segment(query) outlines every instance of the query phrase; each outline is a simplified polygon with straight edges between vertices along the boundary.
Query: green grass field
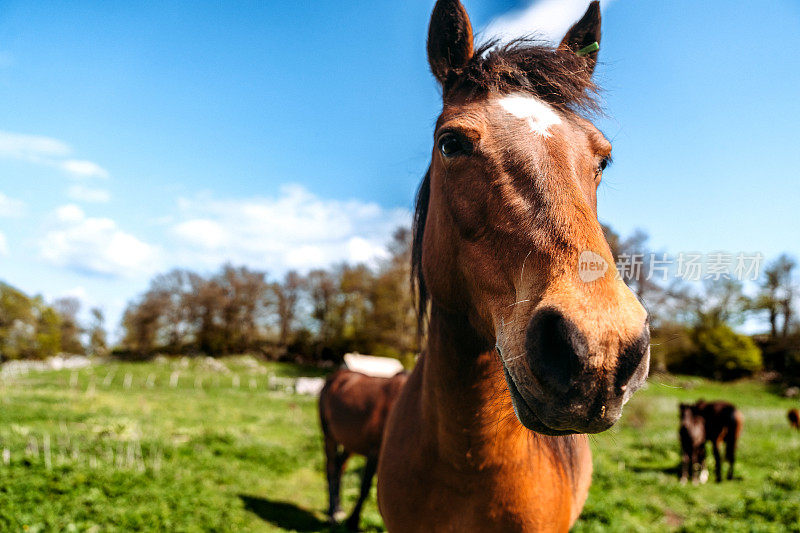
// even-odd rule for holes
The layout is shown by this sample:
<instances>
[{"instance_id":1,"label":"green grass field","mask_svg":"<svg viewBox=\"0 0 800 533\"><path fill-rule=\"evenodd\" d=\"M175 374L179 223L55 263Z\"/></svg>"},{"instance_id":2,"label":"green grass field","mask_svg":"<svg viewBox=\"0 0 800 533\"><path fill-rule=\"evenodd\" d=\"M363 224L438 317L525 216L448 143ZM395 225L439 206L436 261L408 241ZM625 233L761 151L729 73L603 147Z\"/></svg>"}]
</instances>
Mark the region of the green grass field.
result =
<instances>
[{"instance_id":1,"label":"green grass field","mask_svg":"<svg viewBox=\"0 0 800 533\"><path fill-rule=\"evenodd\" d=\"M163 360L145 364L111 363L78 370L52 371L4 378L0 383L0 531L101 531L158 530L181 531L325 531L326 490L315 398L288 393L272 376L314 375L318 371L285 365L256 363L247 357L222 360L228 371L198 360ZM592 438L595 472L590 497L575 531L800 531L800 433L789 431L785 411L800 401L783 399L757 381L725 385L698 380L657 376L631 401L621 422L608 432ZM696 487L678 485L675 469L679 460L677 440L677 402L699 398L731 400L743 409L745 420L735 481ZM343 488L345 510L355 502L361 459L352 460ZM367 531L383 530L373 491L361 521Z\"/></svg>"}]
</instances>

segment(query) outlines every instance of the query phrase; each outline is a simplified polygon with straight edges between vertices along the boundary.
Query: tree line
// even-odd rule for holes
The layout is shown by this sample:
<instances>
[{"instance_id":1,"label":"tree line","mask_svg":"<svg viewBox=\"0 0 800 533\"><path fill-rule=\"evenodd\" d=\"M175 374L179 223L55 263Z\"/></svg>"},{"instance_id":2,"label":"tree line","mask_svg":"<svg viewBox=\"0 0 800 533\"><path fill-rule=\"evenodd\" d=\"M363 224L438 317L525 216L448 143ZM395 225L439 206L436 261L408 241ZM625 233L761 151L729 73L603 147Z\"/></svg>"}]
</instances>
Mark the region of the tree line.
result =
<instances>
[{"instance_id":1,"label":"tree line","mask_svg":"<svg viewBox=\"0 0 800 533\"><path fill-rule=\"evenodd\" d=\"M655 369L702 375L718 379L733 379L758 372L764 369L800 378L800 327L794 311L798 303L797 261L785 253L764 264L755 280L755 294L747 294L743 280L730 275L707 276L698 283L689 283L674 275L664 282L652 275L653 263L643 262L640 272L623 272L622 277L645 305L650 313L652 363ZM669 257L649 249L647 234L639 230L624 240L610 228L603 227L615 257ZM762 323L765 317L769 327L769 332L750 336L736 332L749 321ZM669 262L676 263L674 256Z\"/></svg>"},{"instance_id":2,"label":"tree line","mask_svg":"<svg viewBox=\"0 0 800 533\"><path fill-rule=\"evenodd\" d=\"M375 265L342 264L301 274L292 270L275 280L265 271L227 264L209 275L179 268L153 277L147 290L128 304L121 321L122 337L112 352L120 357L145 358L158 353L220 355L247 352L258 353L270 359L317 363L326 361L337 362L350 350L411 360L420 348L410 280L411 232L406 228L399 228L389 244L387 256ZM620 269L620 275L650 311L653 365L656 369L704 375L720 379L735 378L765 369L800 377L800 328L796 312L798 293L796 260L784 254L766 263L754 285L747 291L744 283L731 275L711 277L692 284L672 275L665 280L653 275L654 264L645 261L635 270ZM0 284L0 356L4 359L46 357L60 352L107 354L103 316L99 309L92 309L90 324L79 324L80 302L74 298L60 298L48 304L40 297L30 297L8 285ZM638 231L624 239L610 228L603 227L615 259L653 256L646 233ZM742 335L740 326L754 321L768 327L762 335Z\"/></svg>"},{"instance_id":3,"label":"tree line","mask_svg":"<svg viewBox=\"0 0 800 533\"><path fill-rule=\"evenodd\" d=\"M42 296L31 297L4 282L0 282L0 361L12 359L38 359L52 356L62 353L107 355L106 335L103 312L98 308L90 309L91 323L84 327L80 323L78 317L82 305L76 297L64 297L56 299L48 305Z\"/></svg>"},{"instance_id":4,"label":"tree line","mask_svg":"<svg viewBox=\"0 0 800 533\"><path fill-rule=\"evenodd\" d=\"M409 285L411 236L409 229L401 228L396 231L388 248L388 256L376 266L341 264L328 269L315 269L304 275L291 271L275 281L265 271L226 265L210 276L179 268L156 276L145 293L129 304L123 315L122 326L124 333L118 355L145 357L155 353L220 355L255 351L273 359L289 359L308 362L339 361L344 353L355 351L404 358L412 357L418 350L415 313Z\"/></svg>"}]
</instances>

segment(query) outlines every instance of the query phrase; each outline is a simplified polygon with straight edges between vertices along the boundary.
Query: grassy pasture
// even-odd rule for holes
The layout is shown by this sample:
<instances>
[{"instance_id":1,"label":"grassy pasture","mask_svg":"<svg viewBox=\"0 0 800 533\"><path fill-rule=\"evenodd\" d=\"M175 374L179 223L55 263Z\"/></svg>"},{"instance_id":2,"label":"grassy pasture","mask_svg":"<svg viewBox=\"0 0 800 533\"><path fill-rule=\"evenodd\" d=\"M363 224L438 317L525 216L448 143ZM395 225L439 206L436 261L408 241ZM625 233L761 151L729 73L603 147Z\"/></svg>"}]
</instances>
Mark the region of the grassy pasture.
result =
<instances>
[{"instance_id":1,"label":"grassy pasture","mask_svg":"<svg viewBox=\"0 0 800 533\"><path fill-rule=\"evenodd\" d=\"M224 368L198 360L165 360L143 364L109 363L84 369L34 373L0 379L0 531L105 531L154 530L185 531L325 531L326 491L315 398L287 393L280 378L314 374L318 371L286 365L257 363L247 358L224 359ZM800 402L779 397L761 382L722 385L691 378L656 377L632 400L621 423L602 435L592 437L595 473L589 500L575 531L800 531L800 434L789 431L785 411ZM745 421L735 481L696 487L677 484L677 402L699 398L731 400L743 409ZM361 459L353 459L343 484L344 507L349 510L357 497ZM361 521L367 531L383 531L373 491Z\"/></svg>"}]
</instances>

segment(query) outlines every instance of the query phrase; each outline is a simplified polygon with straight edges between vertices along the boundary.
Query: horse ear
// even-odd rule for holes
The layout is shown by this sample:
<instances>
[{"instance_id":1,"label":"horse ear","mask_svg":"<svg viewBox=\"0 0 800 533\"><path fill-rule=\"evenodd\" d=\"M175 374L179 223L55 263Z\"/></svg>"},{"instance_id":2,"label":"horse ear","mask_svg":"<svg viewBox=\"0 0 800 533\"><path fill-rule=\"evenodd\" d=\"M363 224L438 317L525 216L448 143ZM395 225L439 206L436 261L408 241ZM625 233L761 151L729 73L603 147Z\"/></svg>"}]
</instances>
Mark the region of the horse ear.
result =
<instances>
[{"instance_id":1,"label":"horse ear","mask_svg":"<svg viewBox=\"0 0 800 533\"><path fill-rule=\"evenodd\" d=\"M471 24L467 13L459 0L438 0L432 14L428 33L427 48L429 64L432 72L440 84L444 84L448 76L453 70L464 67L473 56L473 34Z\"/></svg>"},{"instance_id":2,"label":"horse ear","mask_svg":"<svg viewBox=\"0 0 800 533\"><path fill-rule=\"evenodd\" d=\"M590 73L592 73L596 65L601 37L601 15L599 1L593 0L589 5L583 17L569 29L559 45L560 49L569 51L577 54L584 58Z\"/></svg>"}]
</instances>

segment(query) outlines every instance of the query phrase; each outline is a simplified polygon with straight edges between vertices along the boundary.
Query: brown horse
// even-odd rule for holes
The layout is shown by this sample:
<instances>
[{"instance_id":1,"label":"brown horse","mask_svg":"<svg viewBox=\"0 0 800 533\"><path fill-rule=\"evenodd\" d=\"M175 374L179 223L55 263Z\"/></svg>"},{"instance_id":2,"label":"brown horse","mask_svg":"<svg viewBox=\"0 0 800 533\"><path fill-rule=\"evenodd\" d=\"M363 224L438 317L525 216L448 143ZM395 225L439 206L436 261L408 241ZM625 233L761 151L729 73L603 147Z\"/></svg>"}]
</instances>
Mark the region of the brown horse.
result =
<instances>
[{"instance_id":1,"label":"brown horse","mask_svg":"<svg viewBox=\"0 0 800 533\"><path fill-rule=\"evenodd\" d=\"M596 190L612 146L580 112L594 107L592 77L600 34L600 7L595 1L556 48L525 41L473 50L472 29L466 12L458 0L438 0L433 12L427 44L430 68L442 87L443 109L436 123L432 161L417 196L412 264L422 318L429 307L427 346L390 416L381 454L378 478L379 507L389 531L567 531L581 511L591 480L591 455L585 434L606 430L620 418L623 405L648 376L649 338L646 311L618 277L596 213Z\"/></svg>"},{"instance_id":2,"label":"brown horse","mask_svg":"<svg viewBox=\"0 0 800 533\"><path fill-rule=\"evenodd\" d=\"M725 458L729 465L727 480L733 479L736 445L742 429L743 415L732 404L720 401L710 402L700 400L694 404L680 404L680 418L681 424L679 432L682 452L681 483L686 483L690 477L693 483L704 483L709 475L705 467L706 443L711 441L714 455L716 480L719 484L722 480L722 462L719 449L721 442L725 442ZM700 471L698 480L697 474Z\"/></svg>"},{"instance_id":3,"label":"brown horse","mask_svg":"<svg viewBox=\"0 0 800 533\"><path fill-rule=\"evenodd\" d=\"M356 505L346 523L348 529L357 531L363 502L368 497L376 467L387 417L407 378L406 373L400 373L391 378L375 377L343 369L330 375L320 393L319 406L320 421L324 437L324 447L326 458L326 471L329 490L329 516L332 522L336 520L340 512L340 489L341 477L347 460L354 452L367 458L362 477L360 494Z\"/></svg>"},{"instance_id":4,"label":"brown horse","mask_svg":"<svg viewBox=\"0 0 800 533\"><path fill-rule=\"evenodd\" d=\"M790 424L792 428L800 430L800 410L796 409L789 409L787 416Z\"/></svg>"}]
</instances>

